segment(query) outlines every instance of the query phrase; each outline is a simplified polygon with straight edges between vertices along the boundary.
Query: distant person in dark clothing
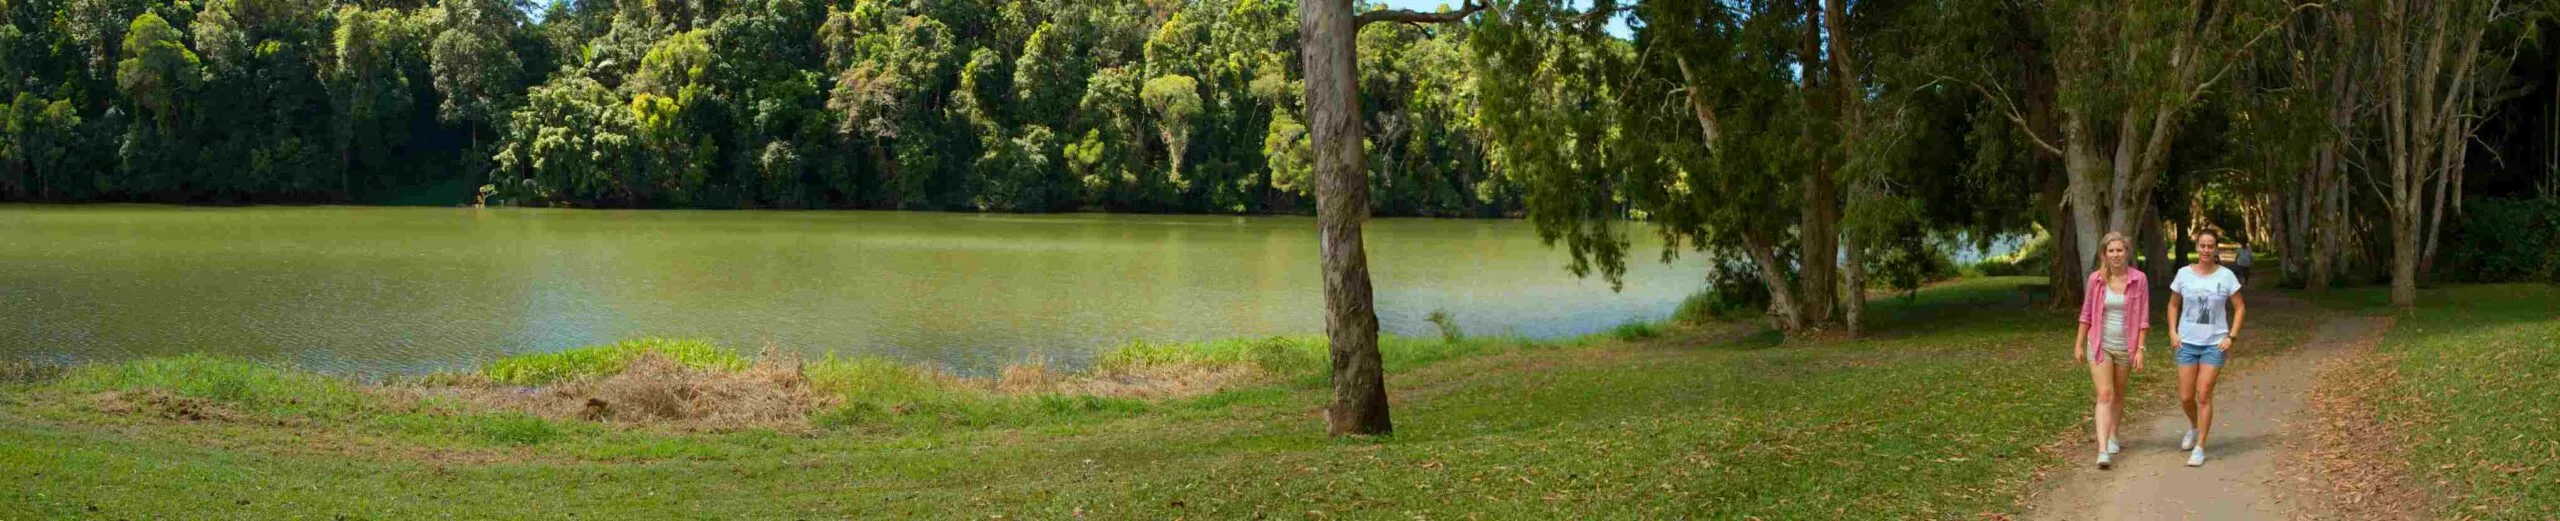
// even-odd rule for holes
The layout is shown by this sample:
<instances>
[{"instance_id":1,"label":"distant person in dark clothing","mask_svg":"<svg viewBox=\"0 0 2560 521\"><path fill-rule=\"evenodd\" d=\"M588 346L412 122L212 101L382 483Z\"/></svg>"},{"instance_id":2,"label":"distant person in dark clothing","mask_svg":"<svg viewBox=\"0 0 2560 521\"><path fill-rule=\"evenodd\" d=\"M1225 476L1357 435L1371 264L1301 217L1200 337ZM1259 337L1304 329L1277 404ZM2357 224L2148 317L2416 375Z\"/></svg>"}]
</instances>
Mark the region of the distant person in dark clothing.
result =
<instances>
[{"instance_id":1,"label":"distant person in dark clothing","mask_svg":"<svg viewBox=\"0 0 2560 521\"><path fill-rule=\"evenodd\" d=\"M2252 253L2247 244L2243 243L2237 250L2232 268L2234 276L2245 284L2249 278L2252 262Z\"/></svg>"}]
</instances>

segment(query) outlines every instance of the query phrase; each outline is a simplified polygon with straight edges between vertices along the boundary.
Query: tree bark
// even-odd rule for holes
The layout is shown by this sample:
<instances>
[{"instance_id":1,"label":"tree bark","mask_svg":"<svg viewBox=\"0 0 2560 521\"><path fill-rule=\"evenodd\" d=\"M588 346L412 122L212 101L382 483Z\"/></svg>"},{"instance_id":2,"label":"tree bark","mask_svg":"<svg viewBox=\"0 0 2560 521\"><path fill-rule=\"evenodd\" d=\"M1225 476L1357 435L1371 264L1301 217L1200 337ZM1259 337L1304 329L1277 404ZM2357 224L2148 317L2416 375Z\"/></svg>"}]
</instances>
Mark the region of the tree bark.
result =
<instances>
[{"instance_id":1,"label":"tree bark","mask_svg":"<svg viewBox=\"0 0 2560 521\"><path fill-rule=\"evenodd\" d=\"M1366 262L1362 230L1368 209L1356 86L1355 26L1350 0L1309 0L1300 4L1305 79L1304 88L1317 188L1326 309L1326 323L1335 398L1327 410L1328 435L1378 435L1392 432L1379 349L1371 280Z\"/></svg>"},{"instance_id":2,"label":"tree bark","mask_svg":"<svg viewBox=\"0 0 2560 521\"><path fill-rule=\"evenodd\" d=\"M2170 246L2176 242L2172 235L2174 227L2156 216L2151 216L2142 220L2140 236L2145 237L2142 246L2149 261L2146 270L2150 276L2146 278L2154 288L2164 288L2171 281L2178 265L2170 253Z\"/></svg>"},{"instance_id":3,"label":"tree bark","mask_svg":"<svg viewBox=\"0 0 2560 521\"><path fill-rule=\"evenodd\" d=\"M1800 212L1798 265L1800 277L1802 324L1816 330L1826 329L1835 324L1833 311L1837 293L1840 204L1834 173L1835 164L1826 158L1816 160L1804 174ZM1807 62L1820 62L1820 29L1823 11L1811 4L1816 0L1806 0L1806 26L1799 51L1801 59ZM1805 63L1801 72L1804 90L1819 92L1822 63ZM1808 95L1803 98L1809 113L1820 114L1825 112L1819 103L1823 96ZM1814 149L1822 145L1814 135L1814 126L1807 125L1803 138L1807 149Z\"/></svg>"},{"instance_id":4,"label":"tree bark","mask_svg":"<svg viewBox=\"0 0 2560 521\"><path fill-rule=\"evenodd\" d=\"M1824 0L1823 26L1829 37L1828 51L1834 74L1833 85L1838 96L1844 158L1858 153L1863 138L1865 101L1862 93L1860 76L1852 52L1852 40L1843 28L1846 23L1845 0ZM1844 237L1842 246L1846 249L1843 286L1847 289L1842 308L1848 335L1859 336L1863 321L1867 281L1863 263L1866 256L1864 234L1851 229ZM1853 201L1862 201L1877 196L1870 175L1861 175L1851 183L1850 196Z\"/></svg>"},{"instance_id":5,"label":"tree bark","mask_svg":"<svg viewBox=\"0 0 2560 521\"><path fill-rule=\"evenodd\" d=\"M1790 334L1804 329L1801 307L1794 298L1795 292L1782 271L1775 256L1776 246L1756 232L1746 230L1740 234L1743 240L1747 255L1751 258L1771 296L1768 313L1773 325L1782 331Z\"/></svg>"},{"instance_id":6,"label":"tree bark","mask_svg":"<svg viewBox=\"0 0 2560 521\"><path fill-rule=\"evenodd\" d=\"M2039 197L2039 207L2044 215L2042 224L2049 236L2048 251L2048 284L2051 289L2052 300L2048 304L2049 308L2059 310L2079 305L2081 288L2079 282L2085 278L2085 273L2078 273L2078 263L2072 261L2077 250L2076 238L2064 197L2065 178L2062 172L2048 165L2044 167L2046 181Z\"/></svg>"},{"instance_id":7,"label":"tree bark","mask_svg":"<svg viewBox=\"0 0 2560 521\"><path fill-rule=\"evenodd\" d=\"M2104 213L2097 186L2102 161L2094 143L2096 136L2088 127L2087 119L2076 111L2066 110L2064 115L2065 155L2065 170L2067 174L2066 199L2071 211L2073 231L2076 237L2075 263L2086 262L2095 258L2100 247L2099 242L2103 237Z\"/></svg>"}]
</instances>

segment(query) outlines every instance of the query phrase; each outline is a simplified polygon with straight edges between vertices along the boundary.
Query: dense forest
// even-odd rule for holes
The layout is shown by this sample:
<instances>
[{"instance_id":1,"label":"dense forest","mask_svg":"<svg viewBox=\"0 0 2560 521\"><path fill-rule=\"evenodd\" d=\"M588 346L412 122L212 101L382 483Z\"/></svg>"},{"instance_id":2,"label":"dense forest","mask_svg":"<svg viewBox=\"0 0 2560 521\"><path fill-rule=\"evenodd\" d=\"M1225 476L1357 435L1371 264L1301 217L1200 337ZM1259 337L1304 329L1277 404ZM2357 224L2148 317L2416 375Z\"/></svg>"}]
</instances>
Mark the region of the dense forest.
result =
<instances>
[{"instance_id":1,"label":"dense forest","mask_svg":"<svg viewBox=\"0 0 2560 521\"><path fill-rule=\"evenodd\" d=\"M634 207L858 208L1001 211L1310 212L1307 147L1298 93L1296 5L1264 0L920 0L558 1L542 7L500 0L6 0L0 11L0 100L8 108L0 199L44 201L462 203L480 197L511 204ZM1387 215L1495 216L1520 212L1519 186L1491 173L1471 126L1473 89L1465 57L1466 26L1379 26L1362 33L1362 111L1372 125L1373 209Z\"/></svg>"}]
</instances>

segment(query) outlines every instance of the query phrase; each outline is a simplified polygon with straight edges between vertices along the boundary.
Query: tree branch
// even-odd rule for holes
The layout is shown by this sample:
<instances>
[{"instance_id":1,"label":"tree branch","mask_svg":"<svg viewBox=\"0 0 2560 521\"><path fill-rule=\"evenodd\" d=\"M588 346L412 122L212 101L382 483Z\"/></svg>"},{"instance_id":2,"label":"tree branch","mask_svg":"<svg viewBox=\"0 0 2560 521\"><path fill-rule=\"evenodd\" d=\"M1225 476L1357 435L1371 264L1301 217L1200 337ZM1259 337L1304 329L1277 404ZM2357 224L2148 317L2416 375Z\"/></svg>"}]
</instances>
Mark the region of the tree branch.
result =
<instances>
[{"instance_id":1,"label":"tree branch","mask_svg":"<svg viewBox=\"0 0 2560 521\"><path fill-rule=\"evenodd\" d=\"M2285 26L2293 15L2307 9L2325 9L2326 5L2317 3L2307 3L2290 8L2284 16L2272 22L2240 47L2240 52L2247 53L2254 49L2257 42ZM2226 62L2214 74L2195 86L2187 95L2187 99L2191 100L2199 97L2228 74L2239 60L2235 58Z\"/></svg>"},{"instance_id":2,"label":"tree branch","mask_svg":"<svg viewBox=\"0 0 2560 521\"><path fill-rule=\"evenodd\" d=\"M1460 10L1428 13L1400 9L1390 10L1375 10L1359 14L1355 19L1355 28L1378 22L1392 22L1410 24L1439 24L1457 22L1485 9L1486 5L1474 0L1466 0Z\"/></svg>"},{"instance_id":3,"label":"tree branch","mask_svg":"<svg viewBox=\"0 0 2560 521\"><path fill-rule=\"evenodd\" d=\"M2040 136L2035 129L2020 113L2014 103L2004 95L1996 94L1990 89L1977 82L1936 74L1937 80L1964 83L1973 87L1984 96L2001 102L2004 115L2018 126L2037 147L2057 157L2064 155L2063 151Z\"/></svg>"}]
</instances>

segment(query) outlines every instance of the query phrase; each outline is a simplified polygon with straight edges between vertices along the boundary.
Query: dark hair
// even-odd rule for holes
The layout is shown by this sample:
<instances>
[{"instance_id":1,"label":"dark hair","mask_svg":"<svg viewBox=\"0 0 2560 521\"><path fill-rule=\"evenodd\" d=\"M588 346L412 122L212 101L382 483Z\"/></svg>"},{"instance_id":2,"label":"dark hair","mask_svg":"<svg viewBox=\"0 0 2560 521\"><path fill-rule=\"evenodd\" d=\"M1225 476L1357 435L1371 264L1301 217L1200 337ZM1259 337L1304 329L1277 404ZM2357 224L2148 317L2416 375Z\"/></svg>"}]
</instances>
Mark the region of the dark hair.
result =
<instances>
[{"instance_id":1,"label":"dark hair","mask_svg":"<svg viewBox=\"0 0 2560 521\"><path fill-rule=\"evenodd\" d=\"M2214 226L2206 225L2191 235L2199 241L2202 237L2209 236L2214 237L2218 245L2220 239L2223 234L2221 229Z\"/></svg>"}]
</instances>

